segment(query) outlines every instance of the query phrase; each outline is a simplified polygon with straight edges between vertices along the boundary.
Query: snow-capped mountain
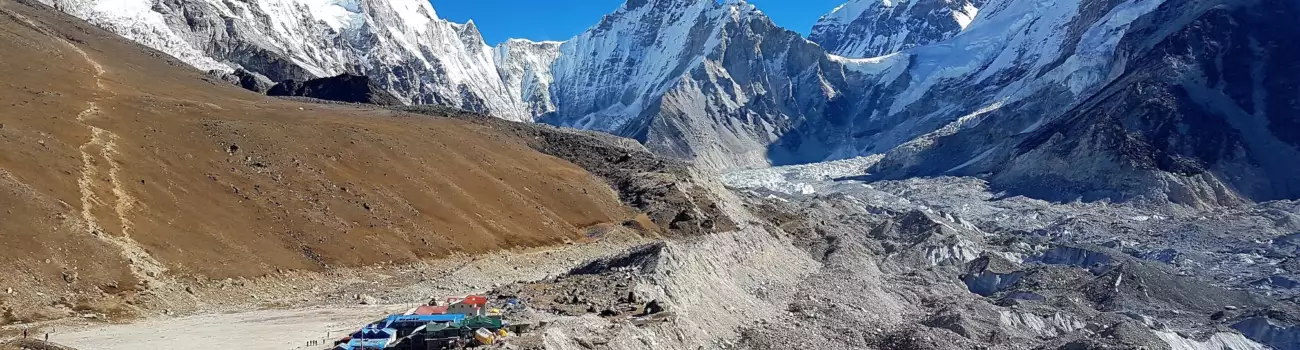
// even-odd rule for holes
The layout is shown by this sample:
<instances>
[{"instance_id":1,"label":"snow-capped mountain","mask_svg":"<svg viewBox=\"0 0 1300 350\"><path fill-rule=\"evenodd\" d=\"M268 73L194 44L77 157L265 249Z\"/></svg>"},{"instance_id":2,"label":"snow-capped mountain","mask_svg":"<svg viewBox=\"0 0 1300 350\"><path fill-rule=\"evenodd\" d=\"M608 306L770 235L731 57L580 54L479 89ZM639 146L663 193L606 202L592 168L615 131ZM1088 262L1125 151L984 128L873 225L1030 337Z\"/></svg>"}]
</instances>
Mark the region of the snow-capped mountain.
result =
<instances>
[{"instance_id":1,"label":"snow-capped mountain","mask_svg":"<svg viewBox=\"0 0 1300 350\"><path fill-rule=\"evenodd\" d=\"M551 69L560 54L559 48L562 43L553 41L537 42L519 39L511 39L498 45L495 49L498 72L508 92L522 101L527 107L530 116L536 116L555 111L556 108L550 94L550 85L553 80Z\"/></svg>"},{"instance_id":2,"label":"snow-capped mountain","mask_svg":"<svg viewBox=\"0 0 1300 350\"><path fill-rule=\"evenodd\" d=\"M848 57L873 57L885 55L920 46L947 40L969 26L987 0L851 0L823 16L813 28L809 39L836 54Z\"/></svg>"},{"instance_id":3,"label":"snow-capped mountain","mask_svg":"<svg viewBox=\"0 0 1300 350\"><path fill-rule=\"evenodd\" d=\"M581 35L564 43L510 40L493 49L484 44L473 23L462 25L439 19L432 6L422 0L254 0L249 2L152 0L53 0L56 7L179 58L201 69L231 70L238 67L278 80L331 76L344 72L367 75L408 103L434 103L456 106L514 120L541 119L554 124L605 131L635 138L663 153L697 160L703 165L720 168L768 166L774 157L781 162L798 161L783 153L770 155L766 148L804 119L838 118L838 112L826 114L831 101L855 101L859 96L845 96L848 85L876 82L875 75L901 72L872 68L892 59L857 62L826 55L822 49L793 32L778 27L753 6L742 1L684 0L632 0Z\"/></svg>"},{"instance_id":4,"label":"snow-capped mountain","mask_svg":"<svg viewBox=\"0 0 1300 350\"><path fill-rule=\"evenodd\" d=\"M942 15L909 17L954 22L952 8L969 8L973 19L957 22L959 31L932 37L935 42L857 60L831 54L774 24L752 6L741 2L651 0L629 2L589 31L562 45L551 90L558 109L541 120L556 124L605 131L636 138L660 153L697 160L697 164L722 169L805 163L875 154L886 154L871 170L876 178L951 175L984 175L1000 190L1056 200L1137 199L1205 206L1256 200L1300 197L1300 170L1279 160L1300 157L1290 125L1300 124L1300 104L1292 103L1298 69L1278 61L1292 55L1278 33L1294 32L1275 24L1300 14L1294 4L1271 2L1139 0L992 0L987 3L939 3ZM1229 49L1234 53L1232 63L1214 57ZM923 3L897 3L919 13ZM874 40L875 36L849 36L850 40Z\"/></svg>"},{"instance_id":5,"label":"snow-capped mountain","mask_svg":"<svg viewBox=\"0 0 1300 350\"><path fill-rule=\"evenodd\" d=\"M504 85L497 69L496 52L484 42L474 23L460 24L441 19L426 0L261 0L239 1L200 0L196 1L164 0L46 0L58 8L148 46L173 55L200 69L232 70L237 67L262 74L274 80L326 77L346 72L370 76L408 103L433 103L450 105L488 113L511 120L531 120L529 108Z\"/></svg>"},{"instance_id":6,"label":"snow-capped mountain","mask_svg":"<svg viewBox=\"0 0 1300 350\"><path fill-rule=\"evenodd\" d=\"M977 175L986 177L996 187L1009 193L1056 200L1139 199L1205 206L1251 201L1300 197L1300 170L1282 159L1300 159L1300 139L1293 128L1300 123L1297 62L1300 52L1286 43L1294 29L1285 24L1300 19L1300 6L1290 2L1184 1L993 0L967 29L948 41L903 52L911 61L905 90L879 106L861 138L850 142L861 153L888 153L871 171L879 178L948 175Z\"/></svg>"},{"instance_id":7,"label":"snow-capped mountain","mask_svg":"<svg viewBox=\"0 0 1300 350\"><path fill-rule=\"evenodd\" d=\"M580 35L563 43L510 40L493 49L485 44L474 25L445 22L424 0L152 0L55 0L55 6L204 69L244 68L275 79L317 77L346 72L369 75L408 102L448 104L515 120L533 120L633 137L661 154L694 160L698 165L720 169L751 168L883 155L870 172L877 178L947 175L982 175L997 189L1049 199L1147 199L1200 205L1300 197L1300 169L1285 164L1299 155L1296 53L1282 38L1295 29L1279 24L1300 20L1295 2L1197 0L853 0L821 18L810 40L774 24L754 6L739 0L631 0Z\"/></svg>"},{"instance_id":8,"label":"snow-capped mountain","mask_svg":"<svg viewBox=\"0 0 1300 350\"><path fill-rule=\"evenodd\" d=\"M774 162L791 161L787 152L770 150L768 146L781 140L791 128L809 119L834 119L842 115L841 108L863 98L853 86L877 82L881 76L896 75L906 66L891 66L892 59L849 60L827 55L821 48L789 30L778 27L752 5L738 1L720 3L710 0L648 0L630 1L583 34L562 44L560 57L553 67L555 80L551 87L557 110L540 119L547 123L609 132L638 139L657 152L695 160L697 164L715 168L765 167ZM810 147L818 140L808 140Z\"/></svg>"}]
</instances>

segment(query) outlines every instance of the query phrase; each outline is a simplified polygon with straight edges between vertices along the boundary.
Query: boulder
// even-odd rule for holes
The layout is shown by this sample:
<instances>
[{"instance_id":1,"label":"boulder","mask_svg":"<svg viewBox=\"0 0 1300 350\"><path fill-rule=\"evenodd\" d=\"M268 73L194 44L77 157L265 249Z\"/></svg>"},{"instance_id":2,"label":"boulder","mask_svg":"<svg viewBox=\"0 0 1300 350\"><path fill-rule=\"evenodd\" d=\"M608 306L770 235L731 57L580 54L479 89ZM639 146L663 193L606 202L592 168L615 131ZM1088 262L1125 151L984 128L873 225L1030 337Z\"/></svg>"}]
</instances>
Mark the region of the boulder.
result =
<instances>
[{"instance_id":1,"label":"boulder","mask_svg":"<svg viewBox=\"0 0 1300 350\"><path fill-rule=\"evenodd\" d=\"M247 90L260 93L265 93L273 86L273 82L268 78L257 73L248 71L241 68L232 73L233 76L237 78L237 85Z\"/></svg>"}]
</instances>

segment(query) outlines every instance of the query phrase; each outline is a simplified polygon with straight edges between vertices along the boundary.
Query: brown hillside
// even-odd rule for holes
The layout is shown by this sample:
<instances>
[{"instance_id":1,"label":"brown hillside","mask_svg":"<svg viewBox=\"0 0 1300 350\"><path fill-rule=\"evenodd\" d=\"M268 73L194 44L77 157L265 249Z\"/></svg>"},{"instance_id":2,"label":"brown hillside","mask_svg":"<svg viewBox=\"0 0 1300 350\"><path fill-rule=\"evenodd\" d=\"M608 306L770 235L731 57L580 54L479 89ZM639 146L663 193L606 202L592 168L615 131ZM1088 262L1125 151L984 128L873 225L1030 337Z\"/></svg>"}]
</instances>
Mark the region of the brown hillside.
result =
<instances>
[{"instance_id":1,"label":"brown hillside","mask_svg":"<svg viewBox=\"0 0 1300 350\"><path fill-rule=\"evenodd\" d=\"M0 280L0 302L10 309L26 300L51 299L72 295L64 304L103 292L129 299L140 285L184 277L220 278L261 275L279 269L319 269L387 262L405 262L457 252L479 252L512 247L545 245L579 237L582 228L599 223L620 222L632 215L609 186L571 163L532 150L521 140L469 122L349 106L306 104L269 98L201 78L201 74L176 61L33 2L0 0L0 155Z\"/></svg>"}]
</instances>

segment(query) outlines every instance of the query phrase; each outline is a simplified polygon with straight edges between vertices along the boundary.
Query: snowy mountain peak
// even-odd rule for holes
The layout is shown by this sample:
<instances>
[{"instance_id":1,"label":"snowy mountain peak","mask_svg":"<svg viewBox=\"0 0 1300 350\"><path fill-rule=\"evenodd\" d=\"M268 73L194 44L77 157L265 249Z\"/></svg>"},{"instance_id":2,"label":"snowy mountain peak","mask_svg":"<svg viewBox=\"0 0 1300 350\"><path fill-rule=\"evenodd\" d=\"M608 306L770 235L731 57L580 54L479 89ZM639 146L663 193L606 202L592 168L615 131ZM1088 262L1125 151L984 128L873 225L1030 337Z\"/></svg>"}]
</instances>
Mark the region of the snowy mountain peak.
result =
<instances>
[{"instance_id":1,"label":"snowy mountain peak","mask_svg":"<svg viewBox=\"0 0 1300 350\"><path fill-rule=\"evenodd\" d=\"M388 0L380 2L389 5L391 9L401 16L402 23L407 27L416 28L422 28L427 27L429 23L439 19L436 12L429 1L423 0ZM364 0L323 0L337 3L348 2L356 3L366 1Z\"/></svg>"},{"instance_id":2,"label":"snowy mountain peak","mask_svg":"<svg viewBox=\"0 0 1300 350\"><path fill-rule=\"evenodd\" d=\"M530 39L520 38L509 38L504 41L503 44L530 45L558 45L563 43L564 41L545 40L541 41L535 41Z\"/></svg>"},{"instance_id":3,"label":"snowy mountain peak","mask_svg":"<svg viewBox=\"0 0 1300 350\"><path fill-rule=\"evenodd\" d=\"M489 47L483 38L481 33L472 20L464 24L458 24L452 23L460 37L460 41L469 49L474 50L480 50Z\"/></svg>"},{"instance_id":4,"label":"snowy mountain peak","mask_svg":"<svg viewBox=\"0 0 1300 350\"><path fill-rule=\"evenodd\" d=\"M836 54L848 57L871 57L880 56L914 47L938 42L952 37L969 26L987 0L852 0L823 16L813 28L810 39Z\"/></svg>"},{"instance_id":5,"label":"snowy mountain peak","mask_svg":"<svg viewBox=\"0 0 1300 350\"><path fill-rule=\"evenodd\" d=\"M846 74L857 79L886 70L866 67L872 64L833 60L821 48L792 31L777 26L753 5L743 1L654 0L629 2L603 19L601 23L561 46L561 54L554 66L554 82L551 89L557 110L539 119L550 124L604 131L637 139L659 153L695 160L701 166L716 168L764 167L772 162L767 146L779 140L787 129L800 118L814 118L824 112L828 100L844 95Z\"/></svg>"},{"instance_id":6,"label":"snowy mountain peak","mask_svg":"<svg viewBox=\"0 0 1300 350\"><path fill-rule=\"evenodd\" d=\"M552 89L558 110L556 114L564 120L551 119L559 124L612 132L623 127L644 110L654 108L656 99L682 74L699 63L710 46L716 45L721 20L729 16L730 5L720 4L713 0L631 0L612 13L605 16L600 23L561 46L561 57L554 66L555 81Z\"/></svg>"}]
</instances>

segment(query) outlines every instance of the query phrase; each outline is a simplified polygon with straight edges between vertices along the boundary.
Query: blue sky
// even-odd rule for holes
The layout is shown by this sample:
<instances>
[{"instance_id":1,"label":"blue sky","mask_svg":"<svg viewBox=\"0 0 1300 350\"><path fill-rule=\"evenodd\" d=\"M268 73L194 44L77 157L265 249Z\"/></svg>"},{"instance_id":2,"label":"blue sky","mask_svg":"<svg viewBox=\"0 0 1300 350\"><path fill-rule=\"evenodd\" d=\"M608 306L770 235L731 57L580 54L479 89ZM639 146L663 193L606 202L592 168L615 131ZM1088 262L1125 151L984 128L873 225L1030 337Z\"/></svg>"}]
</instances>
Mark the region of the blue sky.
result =
<instances>
[{"instance_id":1,"label":"blue sky","mask_svg":"<svg viewBox=\"0 0 1300 350\"><path fill-rule=\"evenodd\" d=\"M440 17L463 23L471 19L477 24L489 45L494 45L509 38L525 38L533 40L566 40L578 34L599 21L602 16L620 7L625 0L430 0ZM749 0L779 25L806 35L818 18L847 0Z\"/></svg>"}]
</instances>

